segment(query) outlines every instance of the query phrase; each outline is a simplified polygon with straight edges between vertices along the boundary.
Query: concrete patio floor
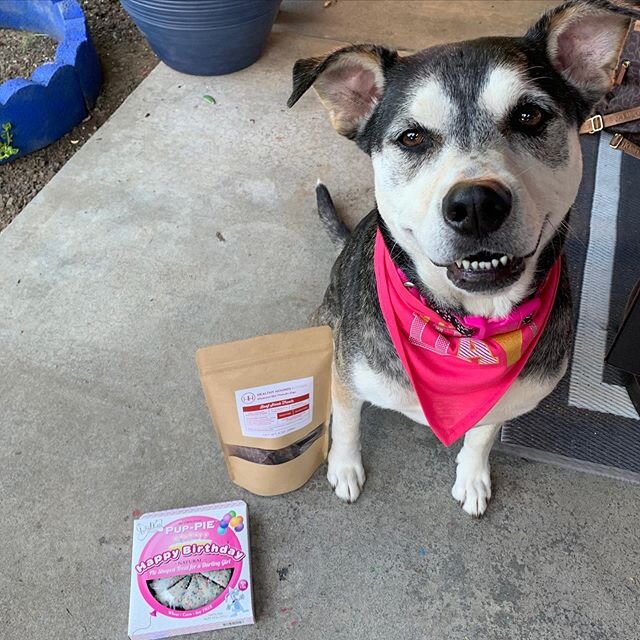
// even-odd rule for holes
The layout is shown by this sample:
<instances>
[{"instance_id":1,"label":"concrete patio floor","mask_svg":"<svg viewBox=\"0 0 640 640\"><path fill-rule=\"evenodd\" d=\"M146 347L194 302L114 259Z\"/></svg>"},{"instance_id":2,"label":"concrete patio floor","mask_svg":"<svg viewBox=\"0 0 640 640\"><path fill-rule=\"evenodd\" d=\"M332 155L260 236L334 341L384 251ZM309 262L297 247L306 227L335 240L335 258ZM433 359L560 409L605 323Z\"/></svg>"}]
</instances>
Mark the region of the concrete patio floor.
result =
<instances>
[{"instance_id":1,"label":"concrete patio floor","mask_svg":"<svg viewBox=\"0 0 640 640\"><path fill-rule=\"evenodd\" d=\"M456 451L444 449L426 429L388 412L368 408L363 415L367 488L357 504L345 506L332 495L321 471L299 492L274 498L254 497L229 482L199 386L194 357L199 346L302 326L322 295L335 254L314 213L313 185L319 175L330 185L339 205L354 217L366 213L374 201L367 158L347 141L334 134L318 101L309 96L287 111L291 66L298 57L321 54L345 40L383 40L407 49L419 46L422 16L428 22L437 4L443 25L446 2L367 2L342 1L328 10L302 2L287 2L263 60L243 72L220 78L188 77L160 65L104 126L0 236L0 494L2 498L0 591L8 597L0 611L0 637L9 639L114 639L127 637L132 514L243 498L250 507L257 626L201 634L201 638L481 640L630 640L637 638L640 585L638 486L495 454L493 461L495 496L485 519L470 520L450 497ZM488 27L472 13L476 5L492 6L495 33L524 27L547 2L466 2L465 28L446 37L479 34ZM214 95L217 105L203 101L203 94ZM427 31L424 46L436 40Z\"/></svg>"}]
</instances>

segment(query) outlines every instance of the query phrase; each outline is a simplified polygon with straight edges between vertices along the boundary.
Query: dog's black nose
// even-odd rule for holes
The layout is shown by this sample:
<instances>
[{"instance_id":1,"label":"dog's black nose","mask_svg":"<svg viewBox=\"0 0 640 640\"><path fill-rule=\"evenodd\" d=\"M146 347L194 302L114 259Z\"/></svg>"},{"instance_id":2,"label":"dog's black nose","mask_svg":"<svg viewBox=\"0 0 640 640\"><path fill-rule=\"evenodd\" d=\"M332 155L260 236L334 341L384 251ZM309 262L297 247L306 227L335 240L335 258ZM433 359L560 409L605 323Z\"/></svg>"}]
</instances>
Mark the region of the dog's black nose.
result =
<instances>
[{"instance_id":1,"label":"dog's black nose","mask_svg":"<svg viewBox=\"0 0 640 640\"><path fill-rule=\"evenodd\" d=\"M497 230L503 223L511 211L512 199L511 193L508 188L495 181L485 181L481 182L462 182L453 186L443 200L443 214L446 223L461 234L466 235L473 235L479 238L483 237Z\"/></svg>"}]
</instances>

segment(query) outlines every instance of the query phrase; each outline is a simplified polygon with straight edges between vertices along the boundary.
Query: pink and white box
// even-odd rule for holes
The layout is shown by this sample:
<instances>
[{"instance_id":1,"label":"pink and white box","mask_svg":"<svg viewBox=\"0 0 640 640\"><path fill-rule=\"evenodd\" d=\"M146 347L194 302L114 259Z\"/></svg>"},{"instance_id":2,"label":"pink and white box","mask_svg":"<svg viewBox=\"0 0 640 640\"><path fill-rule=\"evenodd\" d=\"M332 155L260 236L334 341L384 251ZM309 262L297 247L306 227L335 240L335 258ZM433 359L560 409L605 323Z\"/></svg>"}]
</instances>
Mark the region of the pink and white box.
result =
<instances>
[{"instance_id":1,"label":"pink and white box","mask_svg":"<svg viewBox=\"0 0 640 640\"><path fill-rule=\"evenodd\" d=\"M152 640L178 635L254 623L250 566L247 506L242 500L191 508L145 514L134 522L129 623L129 637L133 640Z\"/></svg>"}]
</instances>

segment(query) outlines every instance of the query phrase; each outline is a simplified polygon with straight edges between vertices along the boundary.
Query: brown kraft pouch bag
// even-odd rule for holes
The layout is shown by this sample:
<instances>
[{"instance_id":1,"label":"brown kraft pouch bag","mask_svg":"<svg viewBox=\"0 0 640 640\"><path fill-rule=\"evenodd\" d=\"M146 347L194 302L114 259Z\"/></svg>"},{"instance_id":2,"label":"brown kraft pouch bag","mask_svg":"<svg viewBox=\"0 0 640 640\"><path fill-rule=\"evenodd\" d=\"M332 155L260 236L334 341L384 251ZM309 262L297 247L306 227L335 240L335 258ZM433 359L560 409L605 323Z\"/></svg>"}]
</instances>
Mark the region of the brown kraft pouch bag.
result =
<instances>
[{"instance_id":1,"label":"brown kraft pouch bag","mask_svg":"<svg viewBox=\"0 0 640 640\"><path fill-rule=\"evenodd\" d=\"M327 457L331 408L331 367L333 351L332 331L328 326L321 326L302 330L259 337L198 349L196 356L200 377L210 414L217 433L230 477L233 482L258 495L276 495L292 491L304 485Z\"/></svg>"}]
</instances>

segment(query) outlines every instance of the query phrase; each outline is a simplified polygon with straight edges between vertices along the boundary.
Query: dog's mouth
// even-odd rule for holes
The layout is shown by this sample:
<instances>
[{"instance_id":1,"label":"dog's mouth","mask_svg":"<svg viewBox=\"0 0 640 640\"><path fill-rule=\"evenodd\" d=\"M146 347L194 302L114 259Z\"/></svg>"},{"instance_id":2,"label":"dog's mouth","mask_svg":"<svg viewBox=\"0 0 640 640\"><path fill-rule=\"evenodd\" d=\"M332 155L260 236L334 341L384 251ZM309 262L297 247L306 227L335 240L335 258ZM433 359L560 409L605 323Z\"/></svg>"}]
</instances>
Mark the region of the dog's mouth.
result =
<instances>
[{"instance_id":1,"label":"dog's mouth","mask_svg":"<svg viewBox=\"0 0 640 640\"><path fill-rule=\"evenodd\" d=\"M448 278L457 288L474 293L491 292L505 288L513 284L520 278L526 267L526 260L534 256L540 244L549 217L547 214L542 224L535 247L531 252L522 256L514 256L508 253L481 251L458 260L446 266Z\"/></svg>"},{"instance_id":2,"label":"dog's mouth","mask_svg":"<svg viewBox=\"0 0 640 640\"><path fill-rule=\"evenodd\" d=\"M447 275L450 281L458 288L472 292L488 291L505 288L516 282L525 269L525 258L517 257L506 254L482 251L475 254L462 258L447 266Z\"/></svg>"}]
</instances>

